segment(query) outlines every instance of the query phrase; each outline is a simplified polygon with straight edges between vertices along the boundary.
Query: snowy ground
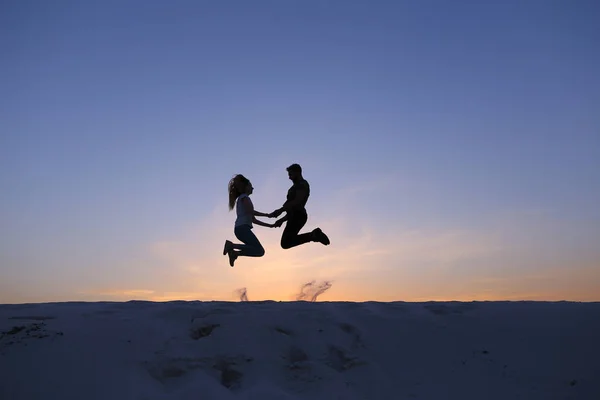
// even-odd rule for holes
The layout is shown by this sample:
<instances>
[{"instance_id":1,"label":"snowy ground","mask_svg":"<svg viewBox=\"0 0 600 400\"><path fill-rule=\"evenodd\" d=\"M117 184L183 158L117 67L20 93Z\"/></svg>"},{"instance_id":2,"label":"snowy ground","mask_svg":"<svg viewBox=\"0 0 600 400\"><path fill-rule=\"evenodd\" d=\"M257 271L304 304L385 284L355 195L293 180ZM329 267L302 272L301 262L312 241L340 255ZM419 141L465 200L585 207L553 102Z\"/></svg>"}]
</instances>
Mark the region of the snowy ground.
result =
<instances>
[{"instance_id":1,"label":"snowy ground","mask_svg":"<svg viewBox=\"0 0 600 400\"><path fill-rule=\"evenodd\" d=\"M600 303L538 302L409 303L295 302L175 302L159 303L135 301L120 303L56 303L0 306L0 399L12 400L33 399L89 400L94 399L311 399L315 400L354 399L529 399L600 399Z\"/></svg>"}]
</instances>

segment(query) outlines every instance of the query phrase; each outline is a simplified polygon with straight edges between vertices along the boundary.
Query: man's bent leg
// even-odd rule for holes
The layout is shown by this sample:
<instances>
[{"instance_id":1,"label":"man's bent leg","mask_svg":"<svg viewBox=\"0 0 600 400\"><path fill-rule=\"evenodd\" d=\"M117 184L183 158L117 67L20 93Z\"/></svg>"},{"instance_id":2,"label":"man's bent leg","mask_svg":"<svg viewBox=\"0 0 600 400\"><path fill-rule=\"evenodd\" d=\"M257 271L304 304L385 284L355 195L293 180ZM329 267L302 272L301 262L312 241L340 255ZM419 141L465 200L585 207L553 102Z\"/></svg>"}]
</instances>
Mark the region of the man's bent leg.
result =
<instances>
[{"instance_id":1,"label":"man's bent leg","mask_svg":"<svg viewBox=\"0 0 600 400\"><path fill-rule=\"evenodd\" d=\"M313 235L310 233L298 234L301 229L303 228L307 221L308 217L306 213L301 213L292 215L288 220L281 239L281 246L283 249L287 249L312 241Z\"/></svg>"}]
</instances>

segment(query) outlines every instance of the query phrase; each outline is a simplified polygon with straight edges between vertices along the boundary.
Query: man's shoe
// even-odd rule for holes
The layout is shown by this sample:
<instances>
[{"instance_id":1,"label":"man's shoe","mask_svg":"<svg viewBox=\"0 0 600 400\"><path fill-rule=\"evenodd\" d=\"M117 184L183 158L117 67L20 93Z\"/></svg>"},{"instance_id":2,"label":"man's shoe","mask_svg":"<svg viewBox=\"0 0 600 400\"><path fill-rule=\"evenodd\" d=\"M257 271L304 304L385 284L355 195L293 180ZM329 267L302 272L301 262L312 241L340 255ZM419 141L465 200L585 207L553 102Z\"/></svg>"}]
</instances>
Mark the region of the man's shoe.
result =
<instances>
[{"instance_id":1,"label":"man's shoe","mask_svg":"<svg viewBox=\"0 0 600 400\"><path fill-rule=\"evenodd\" d=\"M330 241L327 235L325 233L324 234L320 228L316 228L313 232L314 238L315 236L315 241L317 241L325 245L329 245L330 243Z\"/></svg>"}]
</instances>

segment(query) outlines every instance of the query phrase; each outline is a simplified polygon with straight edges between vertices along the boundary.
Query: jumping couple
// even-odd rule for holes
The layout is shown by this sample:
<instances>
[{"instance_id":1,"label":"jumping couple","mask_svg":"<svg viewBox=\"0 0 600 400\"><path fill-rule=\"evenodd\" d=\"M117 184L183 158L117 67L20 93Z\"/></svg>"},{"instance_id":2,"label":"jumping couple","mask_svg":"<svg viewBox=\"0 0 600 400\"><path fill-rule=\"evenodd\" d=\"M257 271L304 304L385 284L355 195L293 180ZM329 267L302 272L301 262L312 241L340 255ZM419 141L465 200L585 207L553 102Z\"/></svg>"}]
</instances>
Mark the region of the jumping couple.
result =
<instances>
[{"instance_id":1,"label":"jumping couple","mask_svg":"<svg viewBox=\"0 0 600 400\"><path fill-rule=\"evenodd\" d=\"M233 267L236 259L241 256L256 257L262 257L266 252L258 239L252 231L254 224L267 227L280 227L283 222L287 222L281 238L281 248L288 249L309 242L319 242L325 245L330 245L329 238L319 227L307 233L298 234L307 222L308 216L305 207L310 194L310 184L302 177L302 167L298 164L293 164L286 168L289 179L294 183L288 191L286 200L282 207L268 214L256 211L249 196L253 193L253 186L247 178L240 174L233 177L228 184L229 202L229 210L231 211L235 204L237 217L235 223L234 234L244 244L236 244L226 239L223 254L229 256L229 264ZM257 220L256 217L276 218L284 212L285 216L270 224Z\"/></svg>"}]
</instances>

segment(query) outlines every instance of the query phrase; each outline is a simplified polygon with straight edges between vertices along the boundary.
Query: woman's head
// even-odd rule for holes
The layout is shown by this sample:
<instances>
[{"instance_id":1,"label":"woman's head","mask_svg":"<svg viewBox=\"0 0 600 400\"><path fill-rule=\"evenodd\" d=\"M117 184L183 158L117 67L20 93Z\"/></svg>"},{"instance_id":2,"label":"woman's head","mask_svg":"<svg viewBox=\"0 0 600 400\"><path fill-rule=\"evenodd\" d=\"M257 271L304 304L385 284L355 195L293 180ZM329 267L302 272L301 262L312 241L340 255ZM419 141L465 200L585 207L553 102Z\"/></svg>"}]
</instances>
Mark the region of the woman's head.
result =
<instances>
[{"instance_id":1,"label":"woman's head","mask_svg":"<svg viewBox=\"0 0 600 400\"><path fill-rule=\"evenodd\" d=\"M242 194L251 194L253 190L251 183L246 177L241 174L237 174L230 180L228 185L229 203L229 209L232 210L235 204L236 199Z\"/></svg>"}]
</instances>

